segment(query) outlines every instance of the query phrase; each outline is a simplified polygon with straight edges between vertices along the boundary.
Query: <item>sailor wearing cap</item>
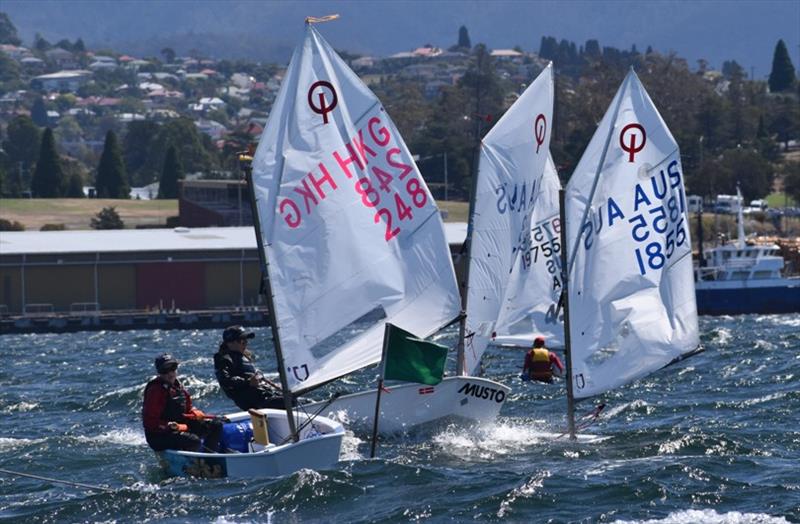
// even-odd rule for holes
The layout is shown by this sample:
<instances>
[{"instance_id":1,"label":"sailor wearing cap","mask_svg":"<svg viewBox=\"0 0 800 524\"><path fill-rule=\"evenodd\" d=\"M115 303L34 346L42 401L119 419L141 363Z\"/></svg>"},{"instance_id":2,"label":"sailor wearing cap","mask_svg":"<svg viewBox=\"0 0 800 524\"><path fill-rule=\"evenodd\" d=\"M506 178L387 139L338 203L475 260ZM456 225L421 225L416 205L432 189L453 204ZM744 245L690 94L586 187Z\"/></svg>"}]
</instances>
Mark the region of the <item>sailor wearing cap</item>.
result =
<instances>
[{"instance_id":1,"label":"sailor wearing cap","mask_svg":"<svg viewBox=\"0 0 800 524\"><path fill-rule=\"evenodd\" d=\"M199 451L203 445L209 450L216 451L223 422L212 416L208 416L198 409L193 407L190 396L177 377L178 360L169 354L165 353L155 358L155 367L158 375L149 381L145 388L143 407L143 422L146 439L151 448L157 451L172 449Z\"/></svg>"},{"instance_id":2,"label":"sailor wearing cap","mask_svg":"<svg viewBox=\"0 0 800 524\"><path fill-rule=\"evenodd\" d=\"M217 352L214 356L215 373L220 386L227 396L242 410L248 410L252 408L284 408L283 398L279 395L280 388L263 376L253 363L253 354L247 349L248 341L254 338L256 334L246 331L242 326L236 325L227 328L223 331L221 343Z\"/></svg>"}]
</instances>

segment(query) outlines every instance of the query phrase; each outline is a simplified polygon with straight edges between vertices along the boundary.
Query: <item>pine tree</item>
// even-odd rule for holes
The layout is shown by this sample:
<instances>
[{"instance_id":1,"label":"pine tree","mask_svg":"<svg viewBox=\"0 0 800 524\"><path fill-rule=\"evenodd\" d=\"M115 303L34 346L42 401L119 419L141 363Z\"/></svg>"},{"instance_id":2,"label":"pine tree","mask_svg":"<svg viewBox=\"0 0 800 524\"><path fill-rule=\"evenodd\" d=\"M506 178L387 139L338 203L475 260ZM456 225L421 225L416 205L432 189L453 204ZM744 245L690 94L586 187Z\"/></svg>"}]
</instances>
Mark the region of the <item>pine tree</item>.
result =
<instances>
[{"instance_id":1,"label":"pine tree","mask_svg":"<svg viewBox=\"0 0 800 524\"><path fill-rule=\"evenodd\" d=\"M47 109L42 98L38 97L34 102L31 109L31 118L35 124L41 127L46 127L49 122L48 120Z\"/></svg>"},{"instance_id":2,"label":"pine tree","mask_svg":"<svg viewBox=\"0 0 800 524\"><path fill-rule=\"evenodd\" d=\"M469 49L471 49L471 43L467 28L463 25L459 28L458 43L458 47Z\"/></svg>"},{"instance_id":3,"label":"pine tree","mask_svg":"<svg viewBox=\"0 0 800 524\"><path fill-rule=\"evenodd\" d=\"M129 198L130 189L128 183L125 167L115 133L110 129L106 135L104 147L98 166L95 184L96 191L99 198L109 198L124 199Z\"/></svg>"},{"instance_id":4,"label":"pine tree","mask_svg":"<svg viewBox=\"0 0 800 524\"><path fill-rule=\"evenodd\" d=\"M93 217L90 221L90 227L93 229L124 229L124 223L113 206L104 208Z\"/></svg>"},{"instance_id":5,"label":"pine tree","mask_svg":"<svg viewBox=\"0 0 800 524\"><path fill-rule=\"evenodd\" d=\"M159 187L158 199L173 199L178 197L178 180L183 179L183 169L177 153L175 146L171 145L167 150L163 166Z\"/></svg>"},{"instance_id":6,"label":"pine tree","mask_svg":"<svg viewBox=\"0 0 800 524\"><path fill-rule=\"evenodd\" d=\"M790 90L794 84L795 78L795 69L792 63L784 42L781 38L776 45L773 58L772 69L768 81L769 87L771 92L778 92Z\"/></svg>"},{"instance_id":7,"label":"pine tree","mask_svg":"<svg viewBox=\"0 0 800 524\"><path fill-rule=\"evenodd\" d=\"M81 177L78 173L73 173L69 179L67 191L65 196L69 198L84 198L85 196L83 192L83 181Z\"/></svg>"},{"instance_id":8,"label":"pine tree","mask_svg":"<svg viewBox=\"0 0 800 524\"><path fill-rule=\"evenodd\" d=\"M55 148L55 144L52 129L47 128L42 137L40 152L34 173L31 182L31 190L34 197L43 198L56 198L63 195L65 187L64 177L59 158Z\"/></svg>"}]
</instances>

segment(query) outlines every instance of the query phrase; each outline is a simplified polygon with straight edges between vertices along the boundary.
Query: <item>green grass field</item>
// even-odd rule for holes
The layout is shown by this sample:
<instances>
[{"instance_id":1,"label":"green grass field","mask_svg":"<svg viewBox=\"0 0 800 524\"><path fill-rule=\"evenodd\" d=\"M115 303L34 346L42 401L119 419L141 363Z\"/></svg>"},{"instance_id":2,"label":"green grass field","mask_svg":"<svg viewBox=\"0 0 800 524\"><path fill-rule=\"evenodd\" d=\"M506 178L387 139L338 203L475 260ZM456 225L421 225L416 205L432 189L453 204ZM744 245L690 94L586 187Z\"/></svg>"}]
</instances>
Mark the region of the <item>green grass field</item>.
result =
<instances>
[{"instance_id":1,"label":"green grass field","mask_svg":"<svg viewBox=\"0 0 800 524\"><path fill-rule=\"evenodd\" d=\"M776 192L769 194L766 198L769 208L780 208L785 206L794 207L798 205L791 197L787 198L785 194L781 192L779 193Z\"/></svg>"},{"instance_id":2,"label":"green grass field","mask_svg":"<svg viewBox=\"0 0 800 524\"><path fill-rule=\"evenodd\" d=\"M110 199L0 199L0 218L19 222L25 226L26 230L38 230L45 224L64 224L66 229L89 229L90 220L104 207L114 207L128 228L133 228L139 225L165 225L168 217L178 215L178 207L177 200L132 200Z\"/></svg>"}]
</instances>

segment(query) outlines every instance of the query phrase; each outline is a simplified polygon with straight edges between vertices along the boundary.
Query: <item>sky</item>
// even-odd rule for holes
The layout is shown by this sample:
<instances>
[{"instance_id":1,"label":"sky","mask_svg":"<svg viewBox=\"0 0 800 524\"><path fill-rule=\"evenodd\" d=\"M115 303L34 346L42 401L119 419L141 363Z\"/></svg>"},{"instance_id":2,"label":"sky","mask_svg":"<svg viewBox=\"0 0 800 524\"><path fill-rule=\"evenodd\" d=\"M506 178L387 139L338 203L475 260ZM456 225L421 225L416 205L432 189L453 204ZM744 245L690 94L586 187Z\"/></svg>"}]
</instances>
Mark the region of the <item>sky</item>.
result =
<instances>
[{"instance_id":1,"label":"sky","mask_svg":"<svg viewBox=\"0 0 800 524\"><path fill-rule=\"evenodd\" d=\"M490 1L269 1L265 2L211 0L193 1L134 1L4 0L0 8L8 13L27 44L37 31L50 41L82 37L91 48L108 47L115 50L153 56L168 44L181 54L193 47L211 56L253 58L286 62L292 49L302 38L304 16L338 13L342 18L319 28L329 42L337 49L382 56L413 49L428 43L446 48L455 43L459 26L467 26L473 44L483 42L491 48L506 48L519 45L525 50L538 51L542 35L568 39L581 46L587 39L598 39L601 45L628 49L634 44L642 51L649 45L661 53L674 51L695 67L697 59L706 58L714 68L720 68L724 60L734 59L758 79L768 76L776 40L784 39L795 67L800 66L800 0L702 0Z\"/></svg>"}]
</instances>

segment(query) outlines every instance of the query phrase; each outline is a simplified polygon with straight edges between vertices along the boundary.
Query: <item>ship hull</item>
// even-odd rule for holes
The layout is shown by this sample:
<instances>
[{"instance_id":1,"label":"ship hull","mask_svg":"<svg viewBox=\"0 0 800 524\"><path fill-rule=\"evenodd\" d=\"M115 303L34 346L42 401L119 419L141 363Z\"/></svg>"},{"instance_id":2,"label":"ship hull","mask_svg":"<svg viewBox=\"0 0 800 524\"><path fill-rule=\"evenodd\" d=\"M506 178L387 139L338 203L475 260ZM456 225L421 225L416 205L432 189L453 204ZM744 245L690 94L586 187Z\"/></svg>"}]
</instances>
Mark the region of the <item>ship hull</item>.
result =
<instances>
[{"instance_id":1,"label":"ship hull","mask_svg":"<svg viewBox=\"0 0 800 524\"><path fill-rule=\"evenodd\" d=\"M699 315L771 314L800 313L800 279L788 279L783 285L751 286L727 287L718 286L700 287L699 282L696 290L697 306Z\"/></svg>"}]
</instances>

